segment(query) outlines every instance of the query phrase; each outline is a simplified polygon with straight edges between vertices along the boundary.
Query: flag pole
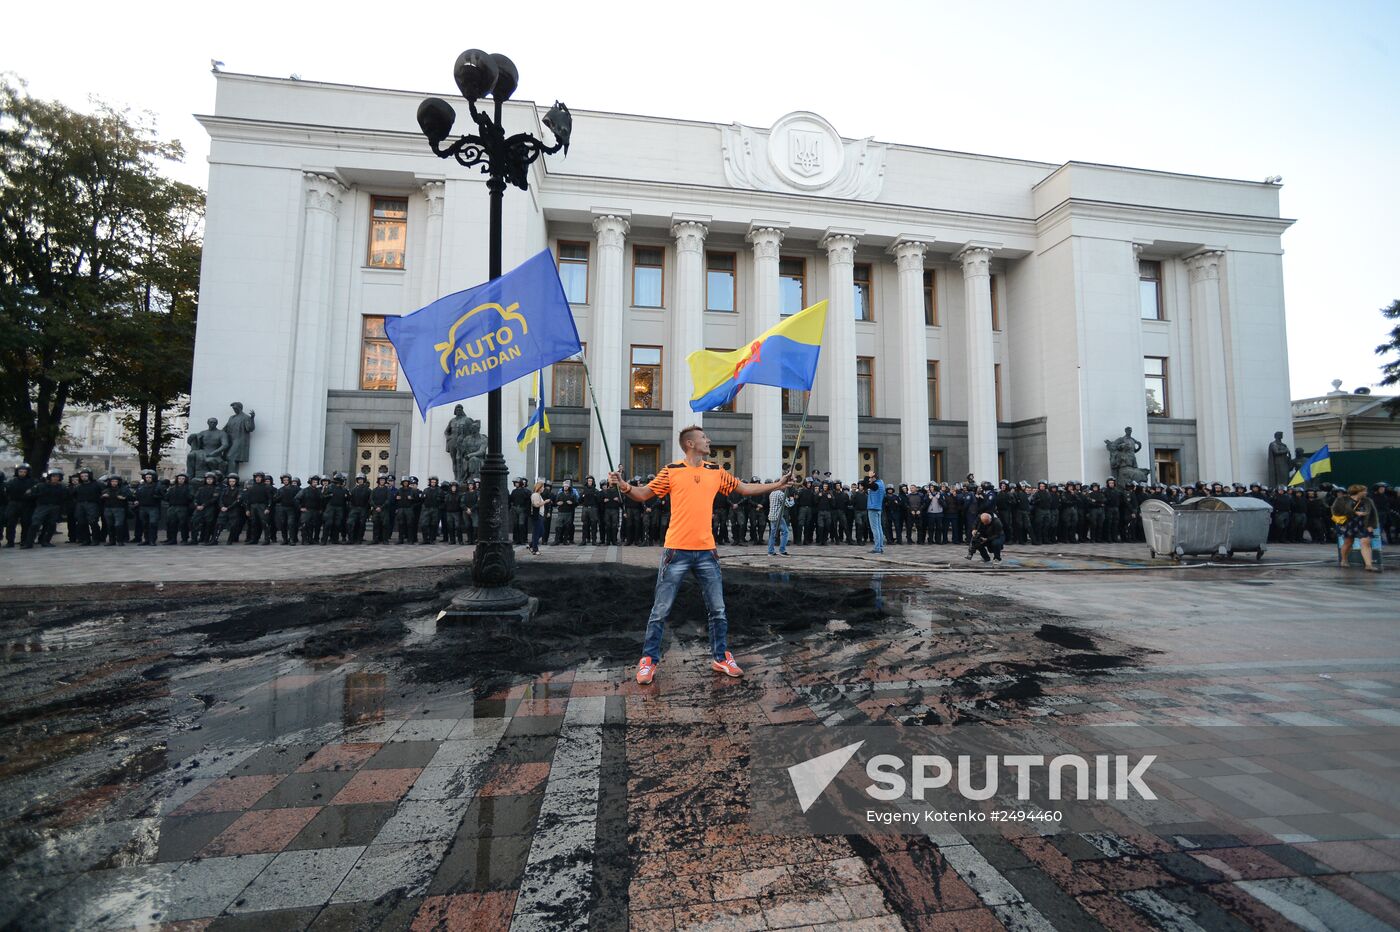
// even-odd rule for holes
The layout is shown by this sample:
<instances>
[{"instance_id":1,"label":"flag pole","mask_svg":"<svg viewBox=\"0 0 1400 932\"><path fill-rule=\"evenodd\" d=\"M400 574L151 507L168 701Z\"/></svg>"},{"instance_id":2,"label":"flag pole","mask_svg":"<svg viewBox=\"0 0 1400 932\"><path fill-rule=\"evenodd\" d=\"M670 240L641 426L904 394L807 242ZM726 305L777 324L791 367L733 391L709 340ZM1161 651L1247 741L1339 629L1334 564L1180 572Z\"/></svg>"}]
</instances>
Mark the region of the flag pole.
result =
<instances>
[{"instance_id":1,"label":"flag pole","mask_svg":"<svg viewBox=\"0 0 1400 932\"><path fill-rule=\"evenodd\" d=\"M588 388L593 410L596 417L608 462L610 472L615 472L616 468L610 450L594 391L590 374L586 362L580 359Z\"/></svg>"},{"instance_id":2,"label":"flag pole","mask_svg":"<svg viewBox=\"0 0 1400 932\"><path fill-rule=\"evenodd\" d=\"M800 448L802 436L805 431L805 426L807 421L808 407L812 393L809 389L805 394L801 420L794 444L792 456L790 458L790 470L795 472L797 452Z\"/></svg>"}]
</instances>

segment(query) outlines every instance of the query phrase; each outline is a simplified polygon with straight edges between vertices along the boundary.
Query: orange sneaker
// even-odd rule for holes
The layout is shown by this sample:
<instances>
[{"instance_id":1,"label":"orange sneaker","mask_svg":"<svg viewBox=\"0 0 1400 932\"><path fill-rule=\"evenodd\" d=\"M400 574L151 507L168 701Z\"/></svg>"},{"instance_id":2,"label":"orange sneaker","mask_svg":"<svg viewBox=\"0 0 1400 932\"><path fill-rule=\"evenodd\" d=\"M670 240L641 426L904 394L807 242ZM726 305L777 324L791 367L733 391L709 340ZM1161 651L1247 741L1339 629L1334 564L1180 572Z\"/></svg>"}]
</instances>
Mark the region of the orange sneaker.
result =
<instances>
[{"instance_id":1,"label":"orange sneaker","mask_svg":"<svg viewBox=\"0 0 1400 932\"><path fill-rule=\"evenodd\" d=\"M713 670L723 673L731 677L740 677L743 671L733 659L732 653L726 652L723 660L714 660L711 665Z\"/></svg>"},{"instance_id":2,"label":"orange sneaker","mask_svg":"<svg viewBox=\"0 0 1400 932\"><path fill-rule=\"evenodd\" d=\"M650 657L644 656L639 662L636 675L636 680L638 684L645 685L650 684L654 677L657 667L657 663Z\"/></svg>"}]
</instances>

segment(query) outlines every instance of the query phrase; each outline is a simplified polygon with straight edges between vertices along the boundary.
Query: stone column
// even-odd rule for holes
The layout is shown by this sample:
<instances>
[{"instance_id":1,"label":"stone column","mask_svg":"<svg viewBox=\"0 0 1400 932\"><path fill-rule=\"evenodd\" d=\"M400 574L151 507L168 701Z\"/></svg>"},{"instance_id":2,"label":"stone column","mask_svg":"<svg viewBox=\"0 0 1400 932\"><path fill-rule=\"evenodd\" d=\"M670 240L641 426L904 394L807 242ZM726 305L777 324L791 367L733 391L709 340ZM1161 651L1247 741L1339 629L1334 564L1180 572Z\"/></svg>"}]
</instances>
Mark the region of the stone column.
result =
<instances>
[{"instance_id":1,"label":"stone column","mask_svg":"<svg viewBox=\"0 0 1400 932\"><path fill-rule=\"evenodd\" d=\"M624 264L624 243L630 227L627 217L616 213L604 213L594 217L593 228L596 234L596 279L591 305L592 319L592 339L588 348L588 367L607 439L616 467L626 470L627 460L621 437L621 412L627 401L624 386L630 377L630 368L623 339L625 309ZM590 420L589 472L596 477L607 476L609 466L602 433L595 417Z\"/></svg>"},{"instance_id":2,"label":"stone column","mask_svg":"<svg viewBox=\"0 0 1400 932\"><path fill-rule=\"evenodd\" d=\"M1238 478L1231 450L1230 404L1220 291L1219 270L1225 252L1212 250L1189 257L1186 261L1189 275L1191 322L1195 384L1199 477L1205 481L1231 482Z\"/></svg>"},{"instance_id":3,"label":"stone column","mask_svg":"<svg viewBox=\"0 0 1400 932\"><path fill-rule=\"evenodd\" d=\"M409 473L419 477L424 487L429 476L436 475L444 482L453 476L451 461L445 446L445 429L452 416L453 405L430 408L426 421L416 416L413 420L413 434L411 447ZM422 191L426 201L426 216L423 238L424 246L421 262L422 273L418 306L424 307L441 297L440 282L445 186L444 182L432 182L423 186Z\"/></svg>"},{"instance_id":4,"label":"stone column","mask_svg":"<svg viewBox=\"0 0 1400 932\"><path fill-rule=\"evenodd\" d=\"M969 247L962 250L958 257L962 264L965 288L965 364L967 368L968 469L980 481L989 480L995 482L998 477L998 452L993 341L992 337L990 264L992 249L983 247Z\"/></svg>"},{"instance_id":5,"label":"stone column","mask_svg":"<svg viewBox=\"0 0 1400 932\"><path fill-rule=\"evenodd\" d=\"M900 482L924 482L930 479L929 420L927 384L927 346L925 332L923 289L924 262L928 244L922 241L899 239L890 248L897 265L899 294L897 335L899 343L896 359L901 437Z\"/></svg>"},{"instance_id":6,"label":"stone column","mask_svg":"<svg viewBox=\"0 0 1400 932\"><path fill-rule=\"evenodd\" d=\"M292 375L287 424L287 468L292 474L304 477L323 471L329 360L330 316L334 288L335 248L338 210L345 187L332 176L306 172L303 177L305 200L301 266L292 361Z\"/></svg>"},{"instance_id":7,"label":"stone column","mask_svg":"<svg viewBox=\"0 0 1400 932\"><path fill-rule=\"evenodd\" d=\"M819 388L828 420L828 436L829 452L827 464L809 464L813 467L823 465L843 481L850 481L858 476L859 460L858 452L859 440L856 389L856 357L853 266L857 237L847 232L828 231L819 243L827 252L829 301L822 358L827 363L823 368L827 383Z\"/></svg>"},{"instance_id":8,"label":"stone column","mask_svg":"<svg viewBox=\"0 0 1400 932\"><path fill-rule=\"evenodd\" d=\"M702 413L691 411L689 403L693 388L686 359L690 353L705 348L704 331L705 278L704 259L704 243L708 227L701 219L674 218L671 232L676 242L676 264L671 335L671 364L667 379L666 395L672 414L672 437L678 436L679 431L690 424L702 424Z\"/></svg>"},{"instance_id":9,"label":"stone column","mask_svg":"<svg viewBox=\"0 0 1400 932\"><path fill-rule=\"evenodd\" d=\"M780 247L784 234L782 229L776 226L754 224L746 236L753 245L754 265L754 294L750 340L778 323L780 314L779 267ZM750 385L745 391L752 418L752 473L763 479L776 479L781 475L783 450L781 389Z\"/></svg>"}]
</instances>

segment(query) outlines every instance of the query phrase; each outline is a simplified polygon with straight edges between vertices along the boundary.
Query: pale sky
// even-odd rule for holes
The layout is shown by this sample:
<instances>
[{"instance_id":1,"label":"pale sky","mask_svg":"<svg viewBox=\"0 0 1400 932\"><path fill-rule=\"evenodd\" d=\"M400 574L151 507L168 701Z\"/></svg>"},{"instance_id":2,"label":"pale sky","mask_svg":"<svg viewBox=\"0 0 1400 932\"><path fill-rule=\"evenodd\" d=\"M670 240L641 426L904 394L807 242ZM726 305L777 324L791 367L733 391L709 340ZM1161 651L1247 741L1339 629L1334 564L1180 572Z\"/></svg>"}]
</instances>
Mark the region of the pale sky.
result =
<instances>
[{"instance_id":1,"label":"pale sky","mask_svg":"<svg viewBox=\"0 0 1400 932\"><path fill-rule=\"evenodd\" d=\"M1347 391L1379 380L1376 347L1388 330L1377 309L1400 295L1400 1L1131 3L1118 2L919 2L677 3L383 3L99 3L14 4L0 36L0 67L29 81L31 93L85 108L90 95L154 114L163 135L180 139L190 154L175 176L204 187L208 140L190 114L213 112L212 58L231 71L436 92L452 91L451 64L464 47L510 54L522 73L519 97L594 109L767 126L785 112L804 108L822 114L845 136L1053 162L1071 159L1251 180L1282 174L1281 214L1298 221L1283 237L1292 398L1323 394L1338 377Z\"/></svg>"}]
</instances>

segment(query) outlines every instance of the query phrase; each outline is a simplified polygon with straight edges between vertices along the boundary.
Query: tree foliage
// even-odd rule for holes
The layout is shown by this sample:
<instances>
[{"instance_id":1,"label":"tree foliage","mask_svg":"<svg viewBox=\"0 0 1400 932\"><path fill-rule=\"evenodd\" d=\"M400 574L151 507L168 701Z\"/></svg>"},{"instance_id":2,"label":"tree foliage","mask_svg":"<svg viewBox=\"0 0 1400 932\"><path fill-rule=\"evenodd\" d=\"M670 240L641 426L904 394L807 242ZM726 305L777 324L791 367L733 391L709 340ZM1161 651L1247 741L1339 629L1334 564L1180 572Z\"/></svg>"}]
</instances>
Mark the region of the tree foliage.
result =
<instances>
[{"instance_id":1,"label":"tree foliage","mask_svg":"<svg viewBox=\"0 0 1400 932\"><path fill-rule=\"evenodd\" d=\"M38 467L46 464L60 435L64 408L71 403L101 407L132 402L140 393L131 390L139 369L150 379L162 364L187 388L189 361L173 362L187 330L186 356L192 341L201 192L162 177L160 167L184 156L179 142L160 140L149 120L103 105L90 115L29 96L23 85L0 78L0 421L17 436L26 460ZM170 386L144 394L152 402Z\"/></svg>"},{"instance_id":2,"label":"tree foliage","mask_svg":"<svg viewBox=\"0 0 1400 932\"><path fill-rule=\"evenodd\" d=\"M1380 313L1387 319L1396 322L1390 331L1388 341L1376 347L1375 352L1383 357L1395 353L1395 358L1385 360L1381 366L1382 375L1381 386L1391 386L1400 384L1400 299L1396 299L1388 306L1380 309ZM1400 394L1386 403L1391 416L1400 415Z\"/></svg>"}]
</instances>

